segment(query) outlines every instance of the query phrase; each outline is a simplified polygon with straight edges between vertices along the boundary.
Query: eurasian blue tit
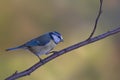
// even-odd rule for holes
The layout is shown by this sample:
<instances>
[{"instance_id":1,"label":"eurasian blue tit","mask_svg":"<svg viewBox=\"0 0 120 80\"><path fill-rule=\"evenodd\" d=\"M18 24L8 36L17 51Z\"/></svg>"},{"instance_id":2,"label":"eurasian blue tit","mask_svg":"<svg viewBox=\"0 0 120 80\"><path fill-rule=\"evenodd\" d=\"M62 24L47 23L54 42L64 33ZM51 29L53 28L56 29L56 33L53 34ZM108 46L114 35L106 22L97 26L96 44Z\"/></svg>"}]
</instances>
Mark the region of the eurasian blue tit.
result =
<instances>
[{"instance_id":1,"label":"eurasian blue tit","mask_svg":"<svg viewBox=\"0 0 120 80\"><path fill-rule=\"evenodd\" d=\"M59 32L53 31L54 32L49 32L40 36L29 41L22 45L12 48L6 49L6 51L14 50L19 49L23 49L23 48L27 49L37 56L41 61L40 55L45 54L49 54L52 49L59 43L63 41L63 37L62 36Z\"/></svg>"}]
</instances>

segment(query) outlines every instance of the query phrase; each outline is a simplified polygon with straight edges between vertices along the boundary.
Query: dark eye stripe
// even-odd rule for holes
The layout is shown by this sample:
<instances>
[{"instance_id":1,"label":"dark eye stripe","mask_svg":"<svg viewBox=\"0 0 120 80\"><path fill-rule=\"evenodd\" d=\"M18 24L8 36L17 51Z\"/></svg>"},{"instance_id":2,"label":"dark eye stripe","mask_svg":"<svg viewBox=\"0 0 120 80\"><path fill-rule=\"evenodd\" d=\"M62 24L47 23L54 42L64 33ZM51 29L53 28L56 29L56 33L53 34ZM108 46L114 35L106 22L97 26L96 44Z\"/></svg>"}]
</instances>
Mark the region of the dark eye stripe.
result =
<instances>
[{"instance_id":1,"label":"dark eye stripe","mask_svg":"<svg viewBox=\"0 0 120 80\"><path fill-rule=\"evenodd\" d=\"M61 39L63 38L61 36L57 36Z\"/></svg>"}]
</instances>

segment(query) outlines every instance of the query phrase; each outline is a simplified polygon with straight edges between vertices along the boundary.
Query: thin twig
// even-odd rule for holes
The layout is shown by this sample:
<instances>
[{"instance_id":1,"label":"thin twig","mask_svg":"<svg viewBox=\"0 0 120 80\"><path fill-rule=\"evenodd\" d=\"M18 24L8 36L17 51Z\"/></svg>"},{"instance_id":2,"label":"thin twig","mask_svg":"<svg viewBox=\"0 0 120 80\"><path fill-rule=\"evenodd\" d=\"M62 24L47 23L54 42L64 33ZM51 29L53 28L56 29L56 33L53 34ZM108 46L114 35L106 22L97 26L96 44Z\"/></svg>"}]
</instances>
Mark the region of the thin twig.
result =
<instances>
[{"instance_id":1,"label":"thin twig","mask_svg":"<svg viewBox=\"0 0 120 80\"><path fill-rule=\"evenodd\" d=\"M31 67L21 72L17 72L17 71L12 75L6 78L5 80L13 80L17 79L21 77L23 77L27 75L29 75L34 71L45 64L54 59L60 56L61 55L62 55L76 49L89 44L97 41L105 38L112 35L117 33L120 32L120 27L116 28L117 29L112 30L100 35L93 38L92 37L96 29L99 18L102 12L101 7L102 9L102 4L103 0L100 0L100 6L101 4L100 8L99 13L96 19L94 28L89 38L87 39L89 40L86 40L71 46L57 52L56 52L53 54L42 60L42 64L40 61L35 64Z\"/></svg>"},{"instance_id":2,"label":"thin twig","mask_svg":"<svg viewBox=\"0 0 120 80\"><path fill-rule=\"evenodd\" d=\"M92 32L88 38L87 40L89 40L94 34L96 30L98 22L102 13L102 8L103 0L100 0L100 5L98 14L95 20L95 22L94 27Z\"/></svg>"},{"instance_id":3,"label":"thin twig","mask_svg":"<svg viewBox=\"0 0 120 80\"><path fill-rule=\"evenodd\" d=\"M36 64L29 68L24 71L15 73L16 74L12 75L5 79L6 80L14 80L21 77L28 75L29 75L34 71L48 62L56 58L56 57L60 57L59 56L69 52L78 48L89 44L97 41L105 38L112 35L117 33L120 32L120 27L119 27L115 29L107 32L98 36L95 37L88 40L86 40L71 46L57 52L49 56L42 61L42 63L40 62L36 63Z\"/></svg>"}]
</instances>

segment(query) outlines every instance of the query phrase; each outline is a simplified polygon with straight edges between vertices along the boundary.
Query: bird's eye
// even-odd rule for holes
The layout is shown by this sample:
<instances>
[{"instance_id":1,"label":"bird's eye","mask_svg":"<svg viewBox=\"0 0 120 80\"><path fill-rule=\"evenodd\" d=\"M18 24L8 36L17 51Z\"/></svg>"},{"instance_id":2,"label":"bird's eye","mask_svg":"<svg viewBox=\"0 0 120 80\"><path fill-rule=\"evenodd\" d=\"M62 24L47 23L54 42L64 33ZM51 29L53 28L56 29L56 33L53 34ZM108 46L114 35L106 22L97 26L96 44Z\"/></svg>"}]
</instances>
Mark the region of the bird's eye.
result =
<instances>
[{"instance_id":1,"label":"bird's eye","mask_svg":"<svg viewBox=\"0 0 120 80\"><path fill-rule=\"evenodd\" d=\"M58 36L59 39L62 39L60 38L62 37Z\"/></svg>"}]
</instances>

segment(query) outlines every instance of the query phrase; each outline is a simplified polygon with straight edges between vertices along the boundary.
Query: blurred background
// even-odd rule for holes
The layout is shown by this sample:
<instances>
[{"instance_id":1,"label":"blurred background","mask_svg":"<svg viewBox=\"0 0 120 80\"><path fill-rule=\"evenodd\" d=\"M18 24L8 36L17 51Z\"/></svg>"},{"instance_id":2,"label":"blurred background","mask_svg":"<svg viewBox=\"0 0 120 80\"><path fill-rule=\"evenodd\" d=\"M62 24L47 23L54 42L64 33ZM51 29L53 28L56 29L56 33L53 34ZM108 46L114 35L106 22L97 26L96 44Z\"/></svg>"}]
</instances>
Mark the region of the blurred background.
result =
<instances>
[{"instance_id":1,"label":"blurred background","mask_svg":"<svg viewBox=\"0 0 120 80\"><path fill-rule=\"evenodd\" d=\"M64 42L59 44L54 50L60 50L74 44L84 40L89 36L93 28L95 19L98 12L99 2L99 0L0 0L0 80L4 80L7 77L11 75L17 70L18 70L18 72L22 71L30 67L36 63L37 61L38 63L38 58L26 50L19 50L7 52L4 50L7 48L14 47L22 44L44 33L51 31L56 31L60 32L63 36L64 38ZM85 46L77 49L61 56L51 61L43 66L39 68L30 75L22 78L17 79L20 80L120 80L120 44L119 46L120 40L120 33L119 33L110 37ZM100 19L96 32L94 36L101 34L117 27L120 25L120 0L104 0L103 7L103 12ZM44 56L40 56L43 58L47 57L47 55L42 55Z\"/></svg>"}]
</instances>

